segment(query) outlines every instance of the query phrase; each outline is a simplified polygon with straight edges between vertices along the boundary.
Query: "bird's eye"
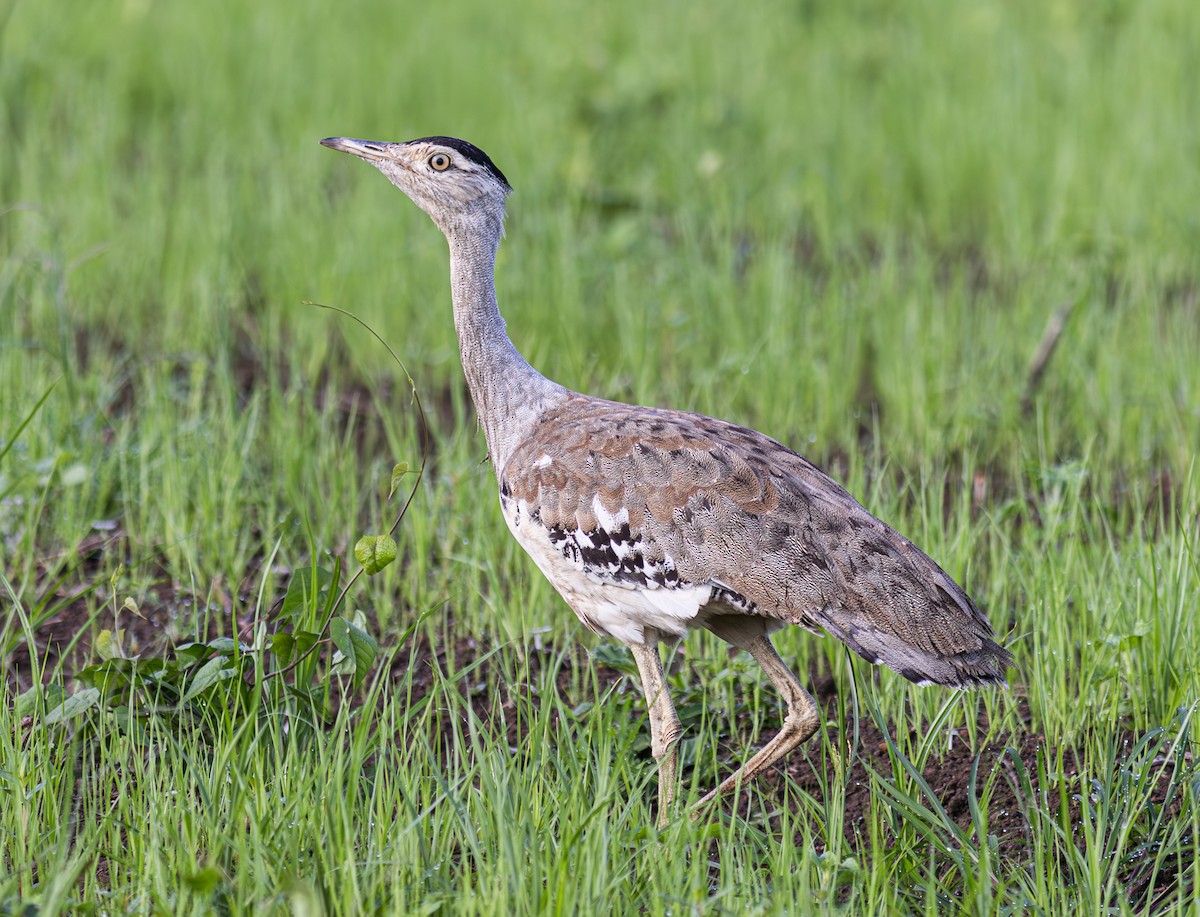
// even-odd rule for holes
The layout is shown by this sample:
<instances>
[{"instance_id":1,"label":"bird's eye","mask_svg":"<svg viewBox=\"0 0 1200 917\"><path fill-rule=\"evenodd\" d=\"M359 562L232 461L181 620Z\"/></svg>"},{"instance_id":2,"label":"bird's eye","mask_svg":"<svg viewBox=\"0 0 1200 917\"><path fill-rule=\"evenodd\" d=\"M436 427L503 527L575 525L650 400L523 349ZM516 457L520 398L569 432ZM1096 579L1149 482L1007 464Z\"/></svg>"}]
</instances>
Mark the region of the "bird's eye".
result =
<instances>
[{"instance_id":1,"label":"bird's eye","mask_svg":"<svg viewBox=\"0 0 1200 917\"><path fill-rule=\"evenodd\" d=\"M447 170L451 164L451 158L445 153L438 152L433 154L428 161L430 166L436 171L442 172Z\"/></svg>"}]
</instances>

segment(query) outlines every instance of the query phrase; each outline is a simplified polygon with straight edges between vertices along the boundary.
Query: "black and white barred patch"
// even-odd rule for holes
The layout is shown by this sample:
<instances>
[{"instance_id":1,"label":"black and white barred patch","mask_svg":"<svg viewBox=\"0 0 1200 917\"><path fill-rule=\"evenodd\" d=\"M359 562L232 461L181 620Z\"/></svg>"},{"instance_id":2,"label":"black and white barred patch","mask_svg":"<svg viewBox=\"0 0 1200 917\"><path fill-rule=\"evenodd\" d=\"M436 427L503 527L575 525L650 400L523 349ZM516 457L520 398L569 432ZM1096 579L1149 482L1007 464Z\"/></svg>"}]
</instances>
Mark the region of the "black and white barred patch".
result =
<instances>
[{"instance_id":1,"label":"black and white barred patch","mask_svg":"<svg viewBox=\"0 0 1200 917\"><path fill-rule=\"evenodd\" d=\"M756 614L758 605L743 595L722 585L713 585L709 603L728 606L748 614Z\"/></svg>"},{"instance_id":2,"label":"black and white barred patch","mask_svg":"<svg viewBox=\"0 0 1200 917\"><path fill-rule=\"evenodd\" d=\"M646 588L656 587L675 588L680 584L679 574L670 558L654 561L647 559L641 540L633 535L627 522L623 522L610 531L601 527L588 531L553 526L546 529L550 542L569 560L580 565L585 573L622 584Z\"/></svg>"},{"instance_id":3,"label":"black and white barred patch","mask_svg":"<svg viewBox=\"0 0 1200 917\"><path fill-rule=\"evenodd\" d=\"M682 580L673 560L669 556L657 561L647 559L642 539L634 535L626 519L621 515L607 519L614 524L609 529L601 525L590 531L543 525L537 509L524 505L524 513L516 506L507 487L502 485L500 495L502 507L517 529L532 523L540 529L556 552L586 575L628 587L648 589L692 589L697 585ZM749 614L756 613L757 605L745 596L719 583L713 583L707 604L724 606Z\"/></svg>"}]
</instances>

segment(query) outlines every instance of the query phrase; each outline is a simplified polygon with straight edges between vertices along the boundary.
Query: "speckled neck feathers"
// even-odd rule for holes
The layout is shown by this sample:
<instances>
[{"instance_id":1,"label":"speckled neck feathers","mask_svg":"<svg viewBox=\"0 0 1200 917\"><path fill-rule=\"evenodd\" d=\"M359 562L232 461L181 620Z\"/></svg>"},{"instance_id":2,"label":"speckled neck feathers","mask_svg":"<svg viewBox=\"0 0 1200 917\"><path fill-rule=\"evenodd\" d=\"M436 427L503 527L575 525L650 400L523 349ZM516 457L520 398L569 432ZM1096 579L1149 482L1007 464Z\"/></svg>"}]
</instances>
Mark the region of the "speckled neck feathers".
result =
<instances>
[{"instance_id":1,"label":"speckled neck feathers","mask_svg":"<svg viewBox=\"0 0 1200 917\"><path fill-rule=\"evenodd\" d=\"M490 459L499 474L517 444L523 440L545 411L566 399L569 390L543 377L520 354L507 335L505 323L499 312L494 285L494 264L502 228L491 214L479 213L473 218L444 228L450 248L452 298L462 364L468 387L487 441Z\"/></svg>"}]
</instances>

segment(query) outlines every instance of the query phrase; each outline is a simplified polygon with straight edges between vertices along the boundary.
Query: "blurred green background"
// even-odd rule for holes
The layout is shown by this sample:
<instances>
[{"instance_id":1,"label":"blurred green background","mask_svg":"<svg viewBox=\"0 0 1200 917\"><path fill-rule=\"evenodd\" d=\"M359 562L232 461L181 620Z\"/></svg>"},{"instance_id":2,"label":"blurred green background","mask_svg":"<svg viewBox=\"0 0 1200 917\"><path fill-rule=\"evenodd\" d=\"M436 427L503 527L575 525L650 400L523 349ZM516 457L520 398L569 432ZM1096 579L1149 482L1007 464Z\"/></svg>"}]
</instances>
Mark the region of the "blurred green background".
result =
<instances>
[{"instance_id":1,"label":"blurred green background","mask_svg":"<svg viewBox=\"0 0 1200 917\"><path fill-rule=\"evenodd\" d=\"M129 2L8 4L3 29L3 157L0 162L6 360L34 371L55 356L76 373L98 361L184 351L220 360L239 350L272 369L373 378L387 366L378 352L355 353L353 368L329 349L335 323L299 303L308 298L348 305L398 343L426 386L455 384L442 247L419 216L387 186L314 144L329 133L397 140L436 132L466 136L490 152L516 186L500 287L516 340L548 374L581 388L624 378L638 398L709 403L711 386L732 387L719 402L782 433L836 436L868 346L883 407L895 407L900 443L930 422L943 429L967 412L1002 410L1000 390L1023 368L1049 312L1067 298L1087 301L1058 373L1054 413L1074 413L1069 448L1078 449L1097 431L1113 458L1183 460L1165 441L1169 411L1158 392L1195 404L1196 374L1178 360L1197 343L1195 261L1198 239L1200 100L1194 89L1198 20L1187 3L944 3L582 4L190 4ZM1117 420L1133 403L1155 415L1152 427Z\"/></svg>"}]
</instances>

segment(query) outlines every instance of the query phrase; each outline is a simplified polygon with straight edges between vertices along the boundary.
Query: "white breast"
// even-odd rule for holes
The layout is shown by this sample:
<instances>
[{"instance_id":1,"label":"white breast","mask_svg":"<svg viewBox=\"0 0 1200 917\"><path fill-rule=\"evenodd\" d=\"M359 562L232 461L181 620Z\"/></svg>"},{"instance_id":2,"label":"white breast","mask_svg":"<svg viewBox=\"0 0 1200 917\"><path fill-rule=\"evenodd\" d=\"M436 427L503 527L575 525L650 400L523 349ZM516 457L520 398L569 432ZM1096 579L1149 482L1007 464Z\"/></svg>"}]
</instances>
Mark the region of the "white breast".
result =
<instances>
[{"instance_id":1,"label":"white breast","mask_svg":"<svg viewBox=\"0 0 1200 917\"><path fill-rule=\"evenodd\" d=\"M605 514L615 531L604 531L613 555L621 564L620 570L588 561L590 548L594 546L589 533L570 533L556 544L549 529L543 525L525 501L501 495L501 504L506 522L513 535L586 626L598 633L631 644L643 644L645 627L654 627L666 636L681 637L695 624L698 613L712 598L713 586L680 584L668 560L630 575L629 564L641 562L635 543L611 541L620 525L620 514Z\"/></svg>"}]
</instances>

